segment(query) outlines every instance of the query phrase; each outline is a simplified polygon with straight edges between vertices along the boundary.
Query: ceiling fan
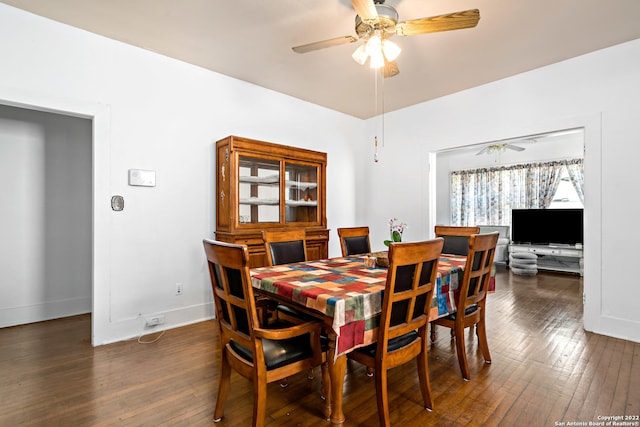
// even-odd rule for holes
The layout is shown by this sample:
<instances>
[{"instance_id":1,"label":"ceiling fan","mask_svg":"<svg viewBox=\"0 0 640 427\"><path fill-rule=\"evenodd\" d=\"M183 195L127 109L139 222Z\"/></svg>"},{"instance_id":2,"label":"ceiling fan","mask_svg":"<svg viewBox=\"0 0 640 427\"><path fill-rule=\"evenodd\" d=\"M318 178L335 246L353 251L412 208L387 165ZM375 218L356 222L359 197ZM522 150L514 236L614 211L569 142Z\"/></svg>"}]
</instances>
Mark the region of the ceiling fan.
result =
<instances>
[{"instance_id":1,"label":"ceiling fan","mask_svg":"<svg viewBox=\"0 0 640 427\"><path fill-rule=\"evenodd\" d=\"M494 143L483 148L475 154L478 155L487 154L491 155L492 154L498 154L504 152L508 149L520 152L525 150L526 148L515 145L508 143Z\"/></svg>"},{"instance_id":2,"label":"ceiling fan","mask_svg":"<svg viewBox=\"0 0 640 427\"><path fill-rule=\"evenodd\" d=\"M366 40L352 55L355 61L363 65L369 60L371 68L382 68L384 77L391 77L397 75L399 71L396 61L401 49L389 39L394 35L407 36L461 29L476 27L480 17L478 9L474 9L447 14L399 22L399 16L395 8L385 4L385 0L351 0L351 3L357 14L355 20L355 29L356 35L349 35L293 47L293 52L304 53L324 48L355 42L361 39Z\"/></svg>"}]
</instances>

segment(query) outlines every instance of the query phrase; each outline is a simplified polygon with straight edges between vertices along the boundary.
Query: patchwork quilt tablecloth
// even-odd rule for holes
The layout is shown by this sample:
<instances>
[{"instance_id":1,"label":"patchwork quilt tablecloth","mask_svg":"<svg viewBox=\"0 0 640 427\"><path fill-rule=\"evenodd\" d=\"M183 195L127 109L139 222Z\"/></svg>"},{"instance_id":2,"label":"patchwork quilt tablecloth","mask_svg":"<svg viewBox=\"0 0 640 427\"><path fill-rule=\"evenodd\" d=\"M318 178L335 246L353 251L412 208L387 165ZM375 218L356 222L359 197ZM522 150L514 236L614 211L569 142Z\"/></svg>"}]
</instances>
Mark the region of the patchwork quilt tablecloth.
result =
<instances>
[{"instance_id":1,"label":"patchwork quilt tablecloth","mask_svg":"<svg viewBox=\"0 0 640 427\"><path fill-rule=\"evenodd\" d=\"M336 342L337 354L343 354L355 348L367 345L376 341L378 324L387 274L387 268L367 268L364 264L364 257L355 256L251 269L252 285L265 293L275 294L284 300L288 300L319 312L328 318L337 337ZM456 311L455 293L462 278L466 257L445 255L439 260L437 286L430 315L431 320Z\"/></svg>"}]
</instances>

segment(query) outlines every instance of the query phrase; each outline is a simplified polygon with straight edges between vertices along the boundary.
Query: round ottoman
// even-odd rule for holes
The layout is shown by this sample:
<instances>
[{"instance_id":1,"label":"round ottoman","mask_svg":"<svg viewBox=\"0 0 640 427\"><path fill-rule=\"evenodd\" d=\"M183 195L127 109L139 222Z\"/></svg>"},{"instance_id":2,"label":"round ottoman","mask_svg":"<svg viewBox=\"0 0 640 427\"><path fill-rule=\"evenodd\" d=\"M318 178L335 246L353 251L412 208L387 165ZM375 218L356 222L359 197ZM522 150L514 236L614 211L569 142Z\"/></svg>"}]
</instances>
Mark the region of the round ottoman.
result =
<instances>
[{"instance_id":1,"label":"round ottoman","mask_svg":"<svg viewBox=\"0 0 640 427\"><path fill-rule=\"evenodd\" d=\"M537 274L537 255L532 253L524 252L516 252L510 254L509 259L509 266L513 273L519 275L527 275L532 276Z\"/></svg>"}]
</instances>

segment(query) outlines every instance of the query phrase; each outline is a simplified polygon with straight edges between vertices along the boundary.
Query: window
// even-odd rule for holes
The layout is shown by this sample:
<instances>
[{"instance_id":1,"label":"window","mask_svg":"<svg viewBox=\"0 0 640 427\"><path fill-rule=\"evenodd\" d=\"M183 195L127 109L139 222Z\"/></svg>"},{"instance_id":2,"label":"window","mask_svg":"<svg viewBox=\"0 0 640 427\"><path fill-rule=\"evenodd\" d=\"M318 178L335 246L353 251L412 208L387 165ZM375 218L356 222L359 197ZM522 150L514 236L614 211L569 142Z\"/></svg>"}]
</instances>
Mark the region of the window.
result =
<instances>
[{"instance_id":1,"label":"window","mask_svg":"<svg viewBox=\"0 0 640 427\"><path fill-rule=\"evenodd\" d=\"M582 207L583 199L583 159L575 159L549 162L522 164L509 166L458 171L451 172L451 225L510 225L511 217L511 209L526 208Z\"/></svg>"},{"instance_id":2,"label":"window","mask_svg":"<svg viewBox=\"0 0 640 427\"><path fill-rule=\"evenodd\" d=\"M567 168L563 168L560 177L560 181L551 203L549 206L550 209L557 208L584 208L583 203L576 190L575 186L573 185Z\"/></svg>"}]
</instances>

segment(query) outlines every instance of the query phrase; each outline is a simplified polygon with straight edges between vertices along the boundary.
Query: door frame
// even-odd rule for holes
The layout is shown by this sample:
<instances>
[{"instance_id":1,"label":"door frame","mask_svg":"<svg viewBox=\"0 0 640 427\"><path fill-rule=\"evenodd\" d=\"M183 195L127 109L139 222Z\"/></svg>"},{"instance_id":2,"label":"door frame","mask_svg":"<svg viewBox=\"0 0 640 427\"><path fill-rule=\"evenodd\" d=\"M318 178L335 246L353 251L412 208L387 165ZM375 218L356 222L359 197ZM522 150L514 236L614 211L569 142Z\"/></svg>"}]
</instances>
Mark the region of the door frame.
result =
<instances>
[{"instance_id":1,"label":"door frame","mask_svg":"<svg viewBox=\"0 0 640 427\"><path fill-rule=\"evenodd\" d=\"M583 323L586 331L602 333L603 325L608 321L602 311L602 189L602 113L594 113L573 117L564 118L545 123L526 126L516 132L512 131L507 135L497 135L496 140L516 138L520 135L533 135L556 132L567 129L583 128L584 148L584 267L583 292ZM427 209L427 230L433 230L436 218L436 163L438 150L426 152L427 162L425 170L426 179L428 184ZM472 141L476 143L487 141ZM456 148L452 147L447 150Z\"/></svg>"},{"instance_id":2,"label":"door frame","mask_svg":"<svg viewBox=\"0 0 640 427\"><path fill-rule=\"evenodd\" d=\"M110 124L110 105L103 104L81 100L61 98L14 88L0 87L0 104L21 108L81 118L92 120L92 241L91 245L92 255L91 276L92 302L91 341L93 346L103 344L108 335L110 306L109 293L109 267L110 241L108 233L110 220L109 202L110 198L109 194L110 172L109 164L110 142L109 134Z\"/></svg>"}]
</instances>

